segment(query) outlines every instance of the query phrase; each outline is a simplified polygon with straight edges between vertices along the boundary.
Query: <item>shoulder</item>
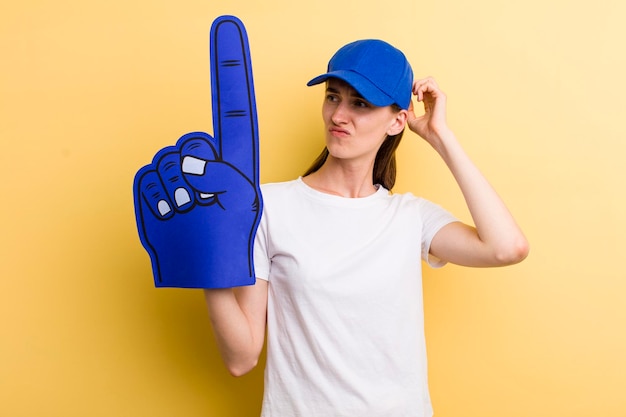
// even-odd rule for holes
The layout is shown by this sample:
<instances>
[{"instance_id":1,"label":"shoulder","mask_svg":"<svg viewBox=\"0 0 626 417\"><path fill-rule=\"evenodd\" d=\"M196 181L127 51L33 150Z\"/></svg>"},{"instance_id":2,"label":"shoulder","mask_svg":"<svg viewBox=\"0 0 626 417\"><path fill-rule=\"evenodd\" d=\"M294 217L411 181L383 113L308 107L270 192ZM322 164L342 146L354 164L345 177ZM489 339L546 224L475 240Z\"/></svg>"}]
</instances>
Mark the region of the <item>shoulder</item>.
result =
<instances>
[{"instance_id":1,"label":"shoulder","mask_svg":"<svg viewBox=\"0 0 626 417\"><path fill-rule=\"evenodd\" d=\"M262 192L274 192L287 189L294 186L297 182L299 180L290 180L288 181L276 182L272 182L261 184L261 188Z\"/></svg>"},{"instance_id":2,"label":"shoulder","mask_svg":"<svg viewBox=\"0 0 626 417\"><path fill-rule=\"evenodd\" d=\"M279 182L265 183L261 185L261 196L263 203L263 212L281 210L283 207L292 206L299 200L300 191L298 193L299 185L298 179L289 181Z\"/></svg>"},{"instance_id":3,"label":"shoulder","mask_svg":"<svg viewBox=\"0 0 626 417\"><path fill-rule=\"evenodd\" d=\"M283 196L290 195L298 186L298 180L292 180L290 181L278 182L266 183L261 185L261 192L264 200L268 198L274 199Z\"/></svg>"},{"instance_id":4,"label":"shoulder","mask_svg":"<svg viewBox=\"0 0 626 417\"><path fill-rule=\"evenodd\" d=\"M446 223L458 220L449 211L438 204L431 201L423 197L417 196L409 192L405 193L393 194L391 196L392 203L398 207L398 211L412 213L417 215L426 221L433 220L439 223Z\"/></svg>"},{"instance_id":5,"label":"shoulder","mask_svg":"<svg viewBox=\"0 0 626 417\"><path fill-rule=\"evenodd\" d=\"M392 203L405 207L409 207L418 209L425 205L434 204L422 197L417 196L410 192L406 192L404 193L390 193L389 198Z\"/></svg>"}]
</instances>

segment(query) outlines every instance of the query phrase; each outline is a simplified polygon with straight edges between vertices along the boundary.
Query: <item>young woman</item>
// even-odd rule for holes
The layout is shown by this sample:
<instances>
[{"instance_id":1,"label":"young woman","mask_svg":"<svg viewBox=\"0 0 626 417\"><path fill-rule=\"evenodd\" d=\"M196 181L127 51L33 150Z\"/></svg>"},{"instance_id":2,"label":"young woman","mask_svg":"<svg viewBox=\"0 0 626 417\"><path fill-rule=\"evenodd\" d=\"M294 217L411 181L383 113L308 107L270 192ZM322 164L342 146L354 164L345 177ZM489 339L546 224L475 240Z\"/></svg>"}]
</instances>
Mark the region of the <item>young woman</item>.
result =
<instances>
[{"instance_id":1,"label":"young woman","mask_svg":"<svg viewBox=\"0 0 626 417\"><path fill-rule=\"evenodd\" d=\"M421 275L421 259L438 268L448 262L475 267L503 266L520 262L528 255L528 242L498 195L464 152L446 123L446 97L431 77L414 81L411 68L402 52L380 40L361 40L342 47L329 62L328 72L310 81L309 85L324 83L326 92L322 108L326 148L303 177L284 183L263 185L264 209L254 251L257 282L255 286L204 291L222 357L233 376L245 374L257 364L267 330L267 360L263 417L310 416L422 417L432 415L427 383ZM441 207L411 194L390 194L395 181L395 151L406 126L429 143L444 160L460 187L475 225L462 224ZM413 110L412 95L423 104L425 112L418 118Z\"/></svg>"}]
</instances>

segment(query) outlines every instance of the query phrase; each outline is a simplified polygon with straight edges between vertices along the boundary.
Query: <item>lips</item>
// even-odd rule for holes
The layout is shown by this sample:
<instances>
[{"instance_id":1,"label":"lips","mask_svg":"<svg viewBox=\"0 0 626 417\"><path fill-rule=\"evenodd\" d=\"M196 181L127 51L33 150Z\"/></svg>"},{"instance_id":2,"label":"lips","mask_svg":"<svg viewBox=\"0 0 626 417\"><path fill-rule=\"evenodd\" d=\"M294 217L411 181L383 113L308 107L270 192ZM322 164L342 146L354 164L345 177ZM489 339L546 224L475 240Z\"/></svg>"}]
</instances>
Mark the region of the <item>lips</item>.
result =
<instances>
[{"instance_id":1,"label":"lips","mask_svg":"<svg viewBox=\"0 0 626 417\"><path fill-rule=\"evenodd\" d=\"M348 130L336 127L332 127L330 128L329 129L329 133L330 131L331 135L339 137L345 137L350 136L350 132Z\"/></svg>"}]
</instances>

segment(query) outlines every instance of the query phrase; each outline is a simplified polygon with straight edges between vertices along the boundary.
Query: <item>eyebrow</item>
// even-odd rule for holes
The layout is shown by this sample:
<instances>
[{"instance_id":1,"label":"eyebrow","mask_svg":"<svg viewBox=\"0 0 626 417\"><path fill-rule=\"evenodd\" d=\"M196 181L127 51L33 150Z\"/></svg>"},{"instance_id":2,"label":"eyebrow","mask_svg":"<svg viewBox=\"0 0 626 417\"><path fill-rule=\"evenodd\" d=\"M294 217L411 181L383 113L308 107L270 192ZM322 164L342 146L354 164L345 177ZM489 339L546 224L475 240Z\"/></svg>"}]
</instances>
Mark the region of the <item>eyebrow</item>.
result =
<instances>
[{"instance_id":1,"label":"eyebrow","mask_svg":"<svg viewBox=\"0 0 626 417\"><path fill-rule=\"evenodd\" d=\"M351 91L351 95L357 98L362 99L365 101L367 101L358 91L353 88L354 87L349 86L349 87ZM336 89L332 87L328 87L327 86L326 91L332 93L337 94L341 93Z\"/></svg>"}]
</instances>

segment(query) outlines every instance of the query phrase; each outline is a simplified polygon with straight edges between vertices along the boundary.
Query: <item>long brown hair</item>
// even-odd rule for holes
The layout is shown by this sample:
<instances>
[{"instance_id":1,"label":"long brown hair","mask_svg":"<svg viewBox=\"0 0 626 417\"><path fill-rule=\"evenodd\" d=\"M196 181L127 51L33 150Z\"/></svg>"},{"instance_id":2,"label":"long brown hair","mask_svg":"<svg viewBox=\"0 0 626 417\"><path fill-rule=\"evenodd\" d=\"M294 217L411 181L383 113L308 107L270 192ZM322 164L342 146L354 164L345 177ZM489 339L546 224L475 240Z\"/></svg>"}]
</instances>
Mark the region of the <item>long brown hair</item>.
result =
<instances>
[{"instance_id":1,"label":"long brown hair","mask_svg":"<svg viewBox=\"0 0 626 417\"><path fill-rule=\"evenodd\" d=\"M388 190L391 190L395 184L396 178L396 163L395 152L401 141L404 130L396 135L389 135L382 144L377 153L374 164L373 173L373 184L379 184ZM329 154L328 150L325 146L321 153L313 162L303 175L306 176L320 169L326 161ZM398 112L401 108L394 104L392 108Z\"/></svg>"}]
</instances>

